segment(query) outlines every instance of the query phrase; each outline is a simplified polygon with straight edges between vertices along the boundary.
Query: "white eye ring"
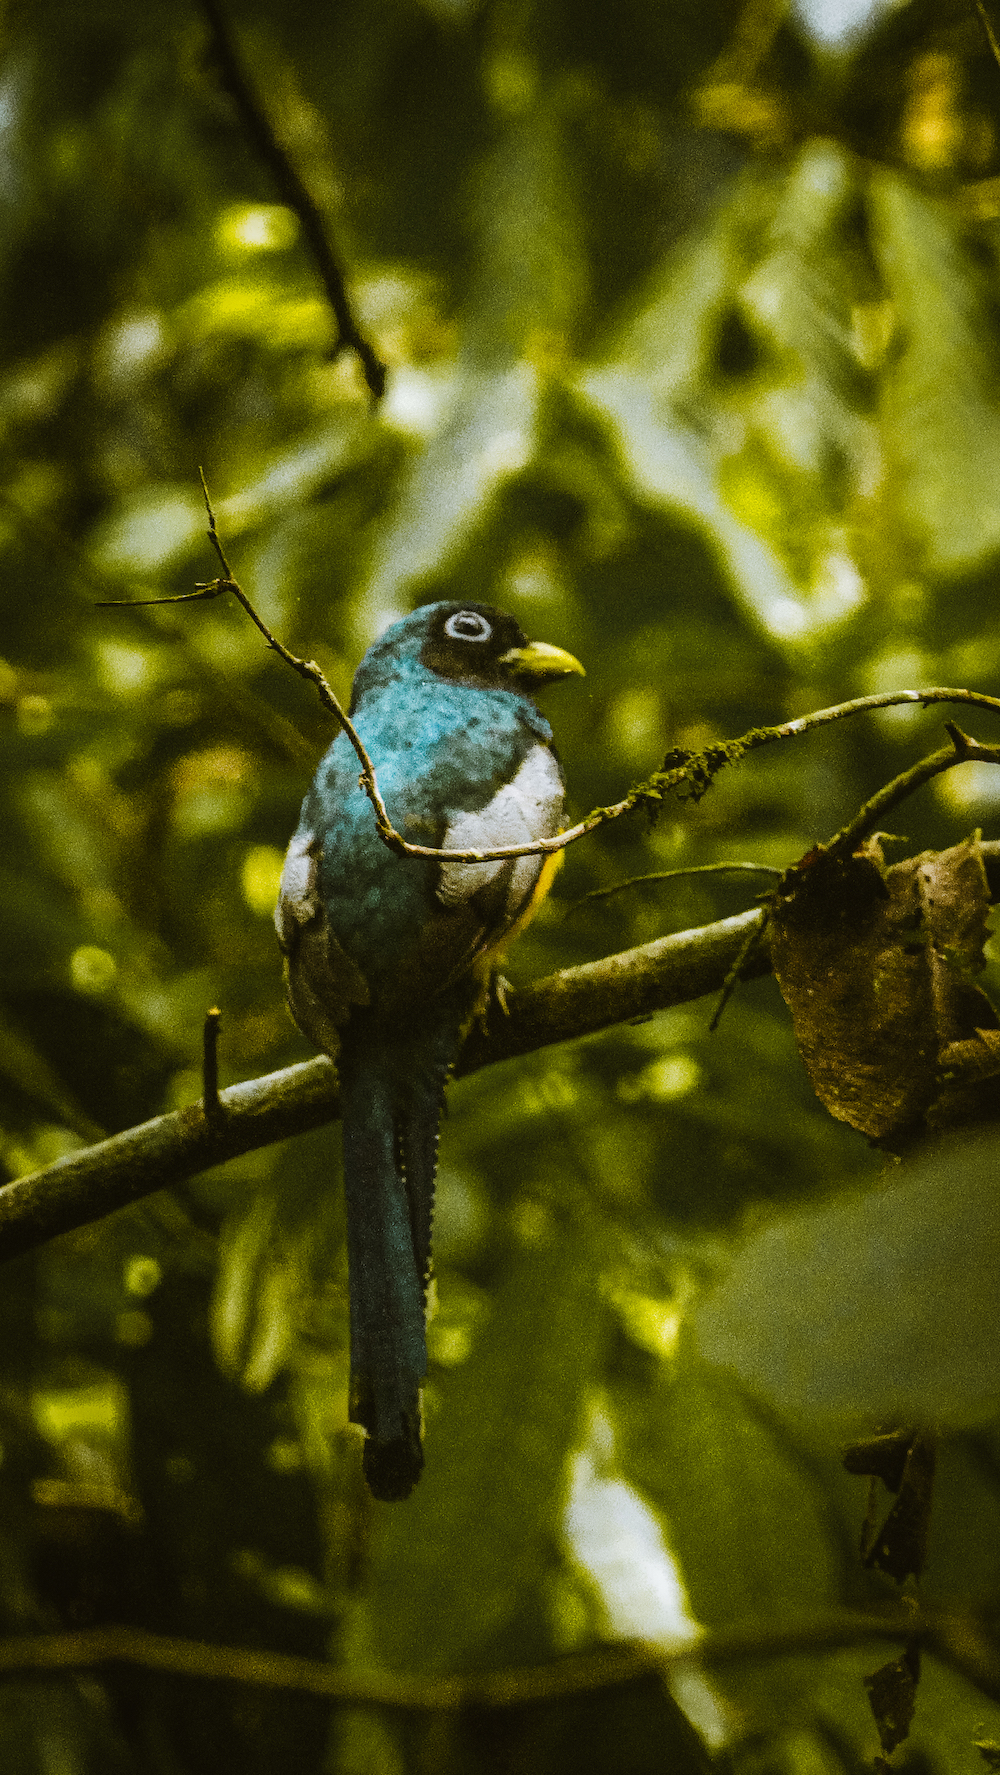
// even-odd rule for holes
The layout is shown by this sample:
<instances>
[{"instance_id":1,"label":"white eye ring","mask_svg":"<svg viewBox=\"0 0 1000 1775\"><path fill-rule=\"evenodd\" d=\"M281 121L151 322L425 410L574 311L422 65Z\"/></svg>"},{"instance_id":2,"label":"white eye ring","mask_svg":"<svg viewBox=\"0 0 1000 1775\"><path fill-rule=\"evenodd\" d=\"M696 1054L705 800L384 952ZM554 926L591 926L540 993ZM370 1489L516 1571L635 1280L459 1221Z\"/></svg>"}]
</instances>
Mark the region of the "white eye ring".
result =
<instances>
[{"instance_id":1,"label":"white eye ring","mask_svg":"<svg viewBox=\"0 0 1000 1775\"><path fill-rule=\"evenodd\" d=\"M492 637L492 626L480 613L469 610L462 610L451 614L444 626L444 635L451 639L468 642L485 642Z\"/></svg>"}]
</instances>

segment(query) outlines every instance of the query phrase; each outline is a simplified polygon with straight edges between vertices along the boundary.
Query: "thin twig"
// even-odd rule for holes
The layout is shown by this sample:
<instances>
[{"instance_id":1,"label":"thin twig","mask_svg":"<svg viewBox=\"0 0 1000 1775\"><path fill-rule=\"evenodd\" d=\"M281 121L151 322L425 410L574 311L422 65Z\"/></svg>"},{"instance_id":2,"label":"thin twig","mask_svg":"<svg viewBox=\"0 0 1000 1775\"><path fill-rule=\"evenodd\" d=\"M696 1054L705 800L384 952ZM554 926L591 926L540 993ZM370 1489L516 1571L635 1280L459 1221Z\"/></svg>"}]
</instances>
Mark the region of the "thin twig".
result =
<instances>
[{"instance_id":1,"label":"thin twig","mask_svg":"<svg viewBox=\"0 0 1000 1775\"><path fill-rule=\"evenodd\" d=\"M974 4L982 25L988 44L996 62L1000 67L1000 47L990 19L982 0L974 0Z\"/></svg>"},{"instance_id":2,"label":"thin twig","mask_svg":"<svg viewBox=\"0 0 1000 1775\"><path fill-rule=\"evenodd\" d=\"M865 838L872 836L885 814L935 777L965 762L974 761L1000 764L1000 746L985 746L966 735L951 721L944 723L952 741L951 745L925 758L878 791L833 839L819 848L828 856L846 857L853 853ZM749 932L744 949L736 959L724 983L718 1004L709 1025L710 1031L714 1032L738 982L750 962L755 947L763 941L770 915L766 908L762 922ZM798 869L798 864L784 874L790 885L794 887Z\"/></svg>"},{"instance_id":3,"label":"thin twig","mask_svg":"<svg viewBox=\"0 0 1000 1775\"><path fill-rule=\"evenodd\" d=\"M547 854L563 850L598 828L640 808L655 812L668 794L688 788L689 794L698 799L719 770L766 744L801 735L838 720L879 709L910 704L927 707L939 703L979 707L1000 713L1000 699L964 689L933 688L874 694L852 700L769 728L752 730L734 741L722 742L699 753L670 753L666 767L632 788L619 802L592 810L582 821L552 838L527 844L480 850L439 849L409 843L393 828L381 835L400 855L433 859L442 862L478 862Z\"/></svg>"},{"instance_id":4,"label":"thin twig","mask_svg":"<svg viewBox=\"0 0 1000 1775\"><path fill-rule=\"evenodd\" d=\"M648 873L629 878L605 888L590 891L571 903L567 909L566 918L570 917L580 908L590 902L606 899L639 885L692 877L705 874L750 873L783 878L787 870L777 867L748 862L718 862Z\"/></svg>"},{"instance_id":5,"label":"thin twig","mask_svg":"<svg viewBox=\"0 0 1000 1775\"><path fill-rule=\"evenodd\" d=\"M1000 764L1000 746L985 745L966 735L951 721L944 723L953 743L928 756L879 790L862 808L856 816L824 848L827 852L843 856L850 855L864 839L872 835L885 814L935 777L963 763L976 762Z\"/></svg>"},{"instance_id":6,"label":"thin twig","mask_svg":"<svg viewBox=\"0 0 1000 1775\"><path fill-rule=\"evenodd\" d=\"M231 592L272 649L299 675L315 685L323 706L334 716L348 737L361 765L361 782L373 805L378 831L384 842L397 854L408 852L411 848L393 826L378 786L372 761L357 731L316 661L307 661L293 654L272 632L259 615L234 577L218 533L204 472L199 469L208 520L208 537L223 570L223 578L197 587L194 595L215 596L225 592Z\"/></svg>"},{"instance_id":7,"label":"thin twig","mask_svg":"<svg viewBox=\"0 0 1000 1775\"><path fill-rule=\"evenodd\" d=\"M749 929L744 945L735 959L723 983L722 989L708 1026L710 1034L715 1032L738 983L752 974L751 964L754 953L762 948L770 918L770 908L765 908L760 921Z\"/></svg>"},{"instance_id":8,"label":"thin twig","mask_svg":"<svg viewBox=\"0 0 1000 1775\"><path fill-rule=\"evenodd\" d=\"M1000 713L1000 699L964 689L934 688L874 694L843 703L770 727L752 729L736 740L714 743L698 753L677 749L668 754L662 769L633 787L619 802L592 810L582 821L553 837L525 844L475 849L449 849L410 843L393 825L381 794L372 761L357 731L316 662L297 657L272 633L235 579L221 543L203 471L199 470L208 519L208 538L223 570L221 578L197 586L195 592L154 600L101 600L98 607L141 607L153 603L175 603L211 599L228 592L236 598L268 645L299 675L314 684L322 703L341 725L361 764L361 783L372 804L380 837L393 854L443 863L478 863L560 852L598 828L640 807L655 814L669 794L687 790L688 798L699 799L722 769L765 745L802 734L856 714L907 704L928 706L939 703L980 707Z\"/></svg>"},{"instance_id":9,"label":"thin twig","mask_svg":"<svg viewBox=\"0 0 1000 1775\"><path fill-rule=\"evenodd\" d=\"M335 253L320 208L277 137L272 123L243 67L218 0L200 0L212 34L214 52L223 82L240 114L245 129L256 150L270 170L283 201L298 217L335 317L339 333L331 355L336 356L345 348L353 349L361 362L366 382L375 402L384 396L388 369L360 329L347 293L344 272Z\"/></svg>"},{"instance_id":10,"label":"thin twig","mask_svg":"<svg viewBox=\"0 0 1000 1775\"><path fill-rule=\"evenodd\" d=\"M882 1611L838 1610L788 1623L752 1621L700 1634L688 1644L670 1647L632 1641L613 1643L546 1663L451 1676L383 1671L359 1671L292 1654L184 1639L111 1624L71 1632L12 1636L0 1640L0 1674L37 1670L82 1669L120 1663L202 1680L235 1682L262 1688L308 1693L337 1702L365 1703L424 1711L453 1711L471 1707L505 1709L595 1692L692 1665L710 1670L753 1658L825 1653L871 1642L920 1640L924 1648L962 1672L984 1695L1000 1698L1000 1674L996 1652L977 1619L964 1614L904 1605Z\"/></svg>"}]
</instances>

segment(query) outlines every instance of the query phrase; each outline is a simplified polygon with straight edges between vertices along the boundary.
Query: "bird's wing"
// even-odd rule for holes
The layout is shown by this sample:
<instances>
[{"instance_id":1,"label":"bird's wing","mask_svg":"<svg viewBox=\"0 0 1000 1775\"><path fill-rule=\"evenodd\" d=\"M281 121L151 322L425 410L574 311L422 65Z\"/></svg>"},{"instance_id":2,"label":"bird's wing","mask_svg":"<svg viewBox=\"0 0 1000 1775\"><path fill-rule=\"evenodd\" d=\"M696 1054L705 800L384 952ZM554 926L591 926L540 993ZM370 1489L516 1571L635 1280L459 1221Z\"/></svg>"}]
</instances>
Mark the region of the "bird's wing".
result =
<instances>
[{"instance_id":1,"label":"bird's wing","mask_svg":"<svg viewBox=\"0 0 1000 1775\"><path fill-rule=\"evenodd\" d=\"M285 858L275 921L280 946L286 958L286 981L289 1006L300 1029L321 1049L335 1055L339 1045L339 1032L354 1005L368 1005L370 995L365 977L331 932L318 890L318 871L322 845L313 833L301 827L292 840Z\"/></svg>"},{"instance_id":2,"label":"bird's wing","mask_svg":"<svg viewBox=\"0 0 1000 1775\"><path fill-rule=\"evenodd\" d=\"M475 863L445 863L439 866L435 895L439 911L429 919L420 941L421 963L434 961L442 990L470 968L485 951L499 943L512 930L531 901L546 864L545 856L530 855L511 859L496 859ZM512 780L502 785L482 807L453 815L441 838L442 848L484 850L532 843L558 832L563 806L564 785L558 759L549 747L540 743L531 747Z\"/></svg>"}]
</instances>

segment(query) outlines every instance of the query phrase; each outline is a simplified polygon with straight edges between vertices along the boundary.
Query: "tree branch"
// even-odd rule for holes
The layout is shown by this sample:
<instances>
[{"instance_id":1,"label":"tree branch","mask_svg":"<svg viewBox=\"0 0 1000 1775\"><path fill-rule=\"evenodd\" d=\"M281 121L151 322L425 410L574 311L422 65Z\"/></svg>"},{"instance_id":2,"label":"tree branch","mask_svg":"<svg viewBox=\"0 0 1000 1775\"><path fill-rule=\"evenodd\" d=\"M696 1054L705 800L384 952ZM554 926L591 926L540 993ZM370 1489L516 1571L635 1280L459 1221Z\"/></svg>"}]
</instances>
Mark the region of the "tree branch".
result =
<instances>
[{"instance_id":1,"label":"tree branch","mask_svg":"<svg viewBox=\"0 0 1000 1775\"><path fill-rule=\"evenodd\" d=\"M1000 68L1000 47L990 19L982 0L972 0L979 17L987 43L995 60Z\"/></svg>"},{"instance_id":2,"label":"tree branch","mask_svg":"<svg viewBox=\"0 0 1000 1775\"><path fill-rule=\"evenodd\" d=\"M231 591L270 647L298 674L315 685L321 701L342 727L361 765L360 782L372 804L380 838L394 854L449 863L478 863L560 852L599 827L641 807L655 817L669 794L696 800L706 793L715 777L727 764L735 763L761 746L799 735L859 713L908 704L930 705L940 703L980 707L1000 713L1000 699L965 689L939 688L871 694L769 727L752 729L735 740L715 742L698 752L675 748L667 754L662 769L633 787L619 802L592 810L580 823L548 839L487 849L450 849L411 843L393 825L377 782L374 765L355 727L316 662L296 657L269 629L233 575L218 532L204 473L200 473L208 520L208 537L223 571L220 578L197 586L194 592L147 600L100 600L97 607L139 606L209 600ZM987 758L988 751L947 723L954 747L933 760L934 768L907 787L903 778L898 779L883 793L898 800L941 770L974 757ZM853 823L833 841L841 846L853 831ZM857 817L862 822L874 802Z\"/></svg>"},{"instance_id":3,"label":"tree branch","mask_svg":"<svg viewBox=\"0 0 1000 1775\"><path fill-rule=\"evenodd\" d=\"M825 847L828 852L846 857L874 832L886 814L935 777L966 762L982 762L1000 765L1000 746L987 746L966 735L952 722L945 722L952 744L926 757L885 785L860 809L858 813Z\"/></svg>"},{"instance_id":4,"label":"tree branch","mask_svg":"<svg viewBox=\"0 0 1000 1775\"><path fill-rule=\"evenodd\" d=\"M335 317L338 333L332 355L336 357L345 348L353 349L361 363L368 388L377 402L385 392L387 368L361 331L347 293L344 273L332 246L321 210L277 137L271 121L243 67L218 0L200 0L211 31L213 49L223 83L235 103L245 130L259 156L270 170L282 200L298 217Z\"/></svg>"},{"instance_id":5,"label":"tree branch","mask_svg":"<svg viewBox=\"0 0 1000 1775\"><path fill-rule=\"evenodd\" d=\"M220 1091L217 1108L207 1116L200 1103L134 1127L0 1188L0 1259L10 1258L65 1232L94 1221L161 1188L178 1184L210 1167L336 1119L340 1105L335 1071L329 1059L322 1057ZM638 948L551 975L522 990L507 992L507 1015L493 1017L490 1029L472 1028L455 1067L459 1075L697 998L720 988L763 913L754 909L707 926L667 936ZM765 948L750 963L749 974L767 973L770 964Z\"/></svg>"},{"instance_id":6,"label":"tree branch","mask_svg":"<svg viewBox=\"0 0 1000 1775\"><path fill-rule=\"evenodd\" d=\"M208 1117L200 1104L160 1117L67 1156L48 1167L0 1187L0 1261L37 1247L59 1234L90 1223L161 1188L176 1185L213 1166L336 1120L340 1110L335 1070L327 1058L321 1057L223 1090ZM753 909L709 925L663 937L645 945L550 975L506 996L506 1015L493 1015L488 1029L476 1024L468 1034L455 1067L456 1077L720 991L734 976L749 979L770 971L767 938L750 943L765 923L765 911ZM992 898L1000 898L1000 840L981 845Z\"/></svg>"},{"instance_id":7,"label":"tree branch","mask_svg":"<svg viewBox=\"0 0 1000 1775\"><path fill-rule=\"evenodd\" d=\"M907 1603L883 1610L837 1610L787 1623L751 1621L720 1630L706 1631L688 1645L670 1648L639 1642L616 1642L545 1664L442 1677L382 1671L355 1671L310 1658L170 1637L130 1627L106 1625L73 1632L16 1636L0 1640L0 1673L85 1668L122 1663L199 1679L233 1681L259 1687L309 1693L336 1701L430 1711L451 1711L470 1707L507 1708L594 1692L693 1664L710 1670L750 1658L822 1653L875 1641L920 1640L922 1647L959 1671L984 1695L1000 1700L1000 1659L977 1618L944 1609L913 1610Z\"/></svg>"},{"instance_id":8,"label":"tree branch","mask_svg":"<svg viewBox=\"0 0 1000 1775\"><path fill-rule=\"evenodd\" d=\"M647 873L621 880L608 887L592 890L572 902L567 909L567 918L589 903L614 897L637 886L710 874L718 875L743 873L768 876L780 880L786 876L786 869L754 862L739 861L701 864Z\"/></svg>"}]
</instances>

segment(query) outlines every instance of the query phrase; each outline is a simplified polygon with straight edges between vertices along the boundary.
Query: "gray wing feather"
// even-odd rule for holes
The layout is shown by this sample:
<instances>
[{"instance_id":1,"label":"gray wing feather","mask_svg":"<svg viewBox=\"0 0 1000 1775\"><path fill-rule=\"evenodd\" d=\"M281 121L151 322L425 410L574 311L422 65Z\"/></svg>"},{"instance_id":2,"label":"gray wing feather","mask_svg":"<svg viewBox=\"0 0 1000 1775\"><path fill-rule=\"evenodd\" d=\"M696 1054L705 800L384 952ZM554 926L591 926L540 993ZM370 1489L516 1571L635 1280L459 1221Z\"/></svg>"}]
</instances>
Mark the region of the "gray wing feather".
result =
<instances>
[{"instance_id":1,"label":"gray wing feather","mask_svg":"<svg viewBox=\"0 0 1000 1775\"><path fill-rule=\"evenodd\" d=\"M322 846L313 833L299 829L290 844L286 856L275 920L279 943L285 956L286 990L290 1009L299 1028L320 1048L334 1055L339 1045L339 1028L347 1021L352 1005L368 1005L370 996L365 977L328 928L318 890L318 872Z\"/></svg>"}]
</instances>

